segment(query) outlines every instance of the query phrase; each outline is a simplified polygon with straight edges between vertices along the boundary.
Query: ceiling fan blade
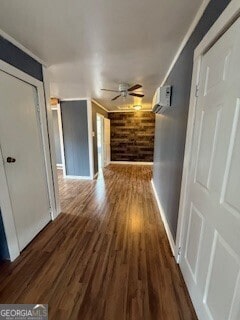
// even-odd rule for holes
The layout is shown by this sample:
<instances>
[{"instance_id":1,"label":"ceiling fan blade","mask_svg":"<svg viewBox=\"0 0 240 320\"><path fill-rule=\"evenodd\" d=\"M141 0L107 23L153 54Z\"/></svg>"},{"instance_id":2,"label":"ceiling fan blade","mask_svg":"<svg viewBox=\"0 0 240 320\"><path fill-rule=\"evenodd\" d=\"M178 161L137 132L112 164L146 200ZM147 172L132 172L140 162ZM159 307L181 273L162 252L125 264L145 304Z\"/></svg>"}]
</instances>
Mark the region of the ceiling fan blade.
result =
<instances>
[{"instance_id":1,"label":"ceiling fan blade","mask_svg":"<svg viewBox=\"0 0 240 320\"><path fill-rule=\"evenodd\" d=\"M132 91L136 90L143 87L141 86L143 85L137 84L133 86L128 89L128 91Z\"/></svg>"},{"instance_id":2,"label":"ceiling fan blade","mask_svg":"<svg viewBox=\"0 0 240 320\"><path fill-rule=\"evenodd\" d=\"M103 91L115 92L119 92L119 90L115 90L107 89L100 89Z\"/></svg>"},{"instance_id":3,"label":"ceiling fan blade","mask_svg":"<svg viewBox=\"0 0 240 320\"><path fill-rule=\"evenodd\" d=\"M144 94L133 93L129 93L129 95L139 97L144 97Z\"/></svg>"},{"instance_id":4,"label":"ceiling fan blade","mask_svg":"<svg viewBox=\"0 0 240 320\"><path fill-rule=\"evenodd\" d=\"M119 98L120 97L122 96L120 95L119 95L115 97L111 100L113 101Z\"/></svg>"}]
</instances>

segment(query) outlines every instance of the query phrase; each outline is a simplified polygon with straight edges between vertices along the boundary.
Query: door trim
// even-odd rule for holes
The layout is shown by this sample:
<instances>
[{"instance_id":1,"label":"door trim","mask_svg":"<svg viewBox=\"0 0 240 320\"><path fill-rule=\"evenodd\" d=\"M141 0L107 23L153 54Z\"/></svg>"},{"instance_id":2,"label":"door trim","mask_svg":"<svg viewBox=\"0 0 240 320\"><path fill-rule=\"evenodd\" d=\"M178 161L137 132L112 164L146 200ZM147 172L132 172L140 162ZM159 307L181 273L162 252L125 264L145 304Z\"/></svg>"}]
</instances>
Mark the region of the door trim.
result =
<instances>
[{"instance_id":1,"label":"door trim","mask_svg":"<svg viewBox=\"0 0 240 320\"><path fill-rule=\"evenodd\" d=\"M176 254L182 246L185 232L186 230L185 220L186 212L185 208L186 206L186 200L188 188L189 173L190 163L190 159L192 152L193 133L194 129L195 119L195 112L197 100L196 94L196 90L198 86L200 75L200 70L201 66L202 58L204 54L219 38L237 19L240 15L240 4L239 0L232 0L230 3L217 20L213 25L197 47L196 48L194 54L194 60L192 80L188 120L186 138L184 159L180 198L177 231L175 253L176 258L178 263L180 262L181 256Z\"/></svg>"},{"instance_id":2,"label":"door trim","mask_svg":"<svg viewBox=\"0 0 240 320\"><path fill-rule=\"evenodd\" d=\"M4 72L36 87L38 98L40 113L39 111L40 123L41 121L40 128L42 134L44 157L46 169L47 181L46 181L50 202L49 214L51 213L52 220L54 219L55 211L55 194L53 190L52 170L51 163L49 140L46 113L44 93L43 83L14 67L0 60L0 70ZM6 237L10 258L11 261L15 260L20 254L20 250L19 246L11 203L10 196L7 183L6 175L3 163L3 159L1 149L0 151L0 190L1 188L0 197L0 205L2 216Z\"/></svg>"},{"instance_id":3,"label":"door trim","mask_svg":"<svg viewBox=\"0 0 240 320\"><path fill-rule=\"evenodd\" d=\"M105 156L103 155L105 154L104 137L104 122L103 122L105 117L101 114L97 112L96 115L96 120L95 118L96 124L96 130L95 134L96 138L96 143L98 139L97 136L98 138L97 123L97 117L103 118L102 119L102 142L101 140L102 144L102 155L100 156ZM98 152L96 156L97 157L98 169L97 173L99 173L99 169L98 156ZM100 168L104 168L104 157L103 157L102 161L102 167Z\"/></svg>"},{"instance_id":4,"label":"door trim","mask_svg":"<svg viewBox=\"0 0 240 320\"><path fill-rule=\"evenodd\" d=\"M87 103L87 113L88 133L88 142L89 149L88 147L89 159L89 176L77 176L67 175L66 172L64 144L63 132L62 127L62 121L61 112L60 113L61 129L60 136L60 140L62 145L63 165L63 177L67 179L80 179L93 180L94 178L94 163L93 142L93 133L92 112L92 102L91 98L87 97L88 98L61 98L60 101L86 101ZM60 108L60 112L61 110L61 103L59 107ZM52 118L52 113L51 116ZM53 143L54 145L54 140Z\"/></svg>"},{"instance_id":5,"label":"door trim","mask_svg":"<svg viewBox=\"0 0 240 320\"><path fill-rule=\"evenodd\" d=\"M88 126L88 132L89 150L89 159L90 175L90 179L93 180L94 178L94 160L93 143L93 133L92 108L92 104L91 99L87 99L87 108Z\"/></svg>"},{"instance_id":6,"label":"door trim","mask_svg":"<svg viewBox=\"0 0 240 320\"><path fill-rule=\"evenodd\" d=\"M45 102L44 106L46 115L47 126L47 130L46 134L48 134L48 144L47 148L49 152L49 173L51 177L51 181L52 185L51 192L53 196L54 194L54 209L52 212L52 220L54 220L61 212L60 200L59 193L58 179L56 165L55 150L55 146L53 130L53 124L51 107L50 100L50 85L49 74L48 69L44 66L42 66L43 80L44 94L45 98Z\"/></svg>"},{"instance_id":7,"label":"door trim","mask_svg":"<svg viewBox=\"0 0 240 320\"><path fill-rule=\"evenodd\" d=\"M60 164L56 163L57 169L62 169L63 171L63 175L66 176L65 158L64 149L63 133L62 126L62 120L60 104L59 102L56 107L53 108L52 106L51 110L53 111L57 111L58 123L58 129L60 141L60 145L62 161L62 164Z\"/></svg>"}]
</instances>

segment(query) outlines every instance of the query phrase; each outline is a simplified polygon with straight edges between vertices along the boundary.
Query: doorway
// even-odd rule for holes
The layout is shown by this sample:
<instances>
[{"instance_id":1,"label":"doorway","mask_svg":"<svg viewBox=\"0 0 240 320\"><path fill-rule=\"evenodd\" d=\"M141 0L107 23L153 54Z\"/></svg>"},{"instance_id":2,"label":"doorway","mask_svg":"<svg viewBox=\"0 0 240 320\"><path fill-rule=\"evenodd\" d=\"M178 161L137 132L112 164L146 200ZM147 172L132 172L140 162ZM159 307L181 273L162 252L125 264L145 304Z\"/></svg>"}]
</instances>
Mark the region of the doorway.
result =
<instances>
[{"instance_id":1,"label":"doorway","mask_svg":"<svg viewBox=\"0 0 240 320\"><path fill-rule=\"evenodd\" d=\"M98 166L98 173L104 166L104 118L101 114L97 114L96 116L97 120L97 148Z\"/></svg>"},{"instance_id":2,"label":"doorway","mask_svg":"<svg viewBox=\"0 0 240 320\"><path fill-rule=\"evenodd\" d=\"M55 156L57 169L63 170L64 162L63 146L62 129L62 125L61 114L60 105L58 104L56 106L52 107L52 111L53 131L54 140L55 152Z\"/></svg>"}]
</instances>

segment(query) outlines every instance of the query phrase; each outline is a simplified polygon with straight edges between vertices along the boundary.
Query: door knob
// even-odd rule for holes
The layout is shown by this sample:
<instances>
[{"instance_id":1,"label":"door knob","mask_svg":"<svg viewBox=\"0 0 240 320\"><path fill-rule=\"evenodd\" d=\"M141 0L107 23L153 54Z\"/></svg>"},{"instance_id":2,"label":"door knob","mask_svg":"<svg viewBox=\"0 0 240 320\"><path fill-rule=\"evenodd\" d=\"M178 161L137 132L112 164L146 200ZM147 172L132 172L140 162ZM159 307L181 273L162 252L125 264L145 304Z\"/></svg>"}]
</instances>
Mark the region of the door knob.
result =
<instances>
[{"instance_id":1,"label":"door knob","mask_svg":"<svg viewBox=\"0 0 240 320\"><path fill-rule=\"evenodd\" d=\"M16 159L11 157L7 157L7 161L8 163L12 163L16 162Z\"/></svg>"}]
</instances>

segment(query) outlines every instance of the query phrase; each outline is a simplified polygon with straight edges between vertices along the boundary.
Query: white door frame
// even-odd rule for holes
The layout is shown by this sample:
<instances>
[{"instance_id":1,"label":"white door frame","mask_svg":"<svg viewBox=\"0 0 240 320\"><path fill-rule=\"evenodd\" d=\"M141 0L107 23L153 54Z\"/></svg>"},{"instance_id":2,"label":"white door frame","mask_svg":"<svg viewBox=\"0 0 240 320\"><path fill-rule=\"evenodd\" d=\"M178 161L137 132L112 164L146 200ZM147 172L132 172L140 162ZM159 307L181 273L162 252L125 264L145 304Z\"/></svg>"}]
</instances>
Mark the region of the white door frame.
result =
<instances>
[{"instance_id":1,"label":"white door frame","mask_svg":"<svg viewBox=\"0 0 240 320\"><path fill-rule=\"evenodd\" d=\"M62 164L60 164L56 163L57 167L61 168L65 172L64 175L66 175L65 160L64 148L63 141L62 123L62 119L60 106L59 102L56 106L51 108L52 111L57 111L58 124L58 128L60 144L60 149L62 161Z\"/></svg>"},{"instance_id":2,"label":"white door frame","mask_svg":"<svg viewBox=\"0 0 240 320\"><path fill-rule=\"evenodd\" d=\"M44 66L42 66L43 78L43 82L45 98L45 109L47 124L47 130L48 130L50 157L49 157L51 168L52 169L48 171L51 176L51 182L52 180L51 189L51 193L55 196L54 203L54 209L52 215L52 219L54 220L61 212L58 181L55 152L55 146L53 130L53 124L51 107L50 98L50 85L49 74L48 69Z\"/></svg>"},{"instance_id":3,"label":"white door frame","mask_svg":"<svg viewBox=\"0 0 240 320\"><path fill-rule=\"evenodd\" d=\"M116 162L118 161L111 161L111 122L109 118L104 117L104 125L103 123L104 129L104 149L105 149L106 146L105 141L105 121L107 121L108 122L110 127L109 130L109 150L110 154L109 155L109 160L107 156L107 160L105 164L105 157L106 153L105 151L107 150L104 150L104 162L104 167L108 166L111 163L117 163L122 164L126 163L125 164L127 163L123 161ZM134 162L134 164L137 164L137 162Z\"/></svg>"},{"instance_id":4,"label":"white door frame","mask_svg":"<svg viewBox=\"0 0 240 320\"><path fill-rule=\"evenodd\" d=\"M104 122L104 116L102 114L98 113L96 113L96 131L97 131L97 118L99 116L101 119L102 117L102 164L101 168L105 167L104 166L104 154L105 150L104 143L104 125L103 120ZM96 137L97 139L98 132L97 132L96 133ZM99 171L99 163L98 165L98 173ZM98 152L97 154L97 160L98 158Z\"/></svg>"},{"instance_id":5,"label":"white door frame","mask_svg":"<svg viewBox=\"0 0 240 320\"><path fill-rule=\"evenodd\" d=\"M92 105L91 98L88 98L87 101L87 107L88 125L88 131L89 149L89 159L90 175L90 179L93 180L94 178L94 160L93 143L93 129L92 112Z\"/></svg>"},{"instance_id":6,"label":"white door frame","mask_svg":"<svg viewBox=\"0 0 240 320\"><path fill-rule=\"evenodd\" d=\"M75 176L67 175L66 172L65 158L64 143L63 133L62 126L62 122L61 111L60 114L60 120L61 124L60 137L62 151L63 159L63 177L68 179L93 180L94 178L94 163L93 142L93 136L92 109L92 102L91 98L62 98L61 101L86 101L87 103L87 112L88 132L88 138L89 146L88 150L89 154L89 166L90 172L89 176ZM59 108L61 108L60 105Z\"/></svg>"},{"instance_id":7,"label":"white door frame","mask_svg":"<svg viewBox=\"0 0 240 320\"><path fill-rule=\"evenodd\" d=\"M48 126L47 122L46 113L44 91L43 83L27 74L1 60L0 61L0 70L19 79L36 87L37 91L39 105L40 115L40 128L42 135L43 145L43 149L46 169L47 179L47 187L49 195L50 203L50 207L49 214L51 214L52 221L56 216L55 195L54 191L54 187L52 175L52 169L50 152L50 148L48 132ZM2 216L6 237L10 258L11 261L15 260L20 254L20 250L16 231L10 197L4 165L1 149L0 151L0 205Z\"/></svg>"},{"instance_id":8,"label":"white door frame","mask_svg":"<svg viewBox=\"0 0 240 320\"><path fill-rule=\"evenodd\" d=\"M232 0L227 7L202 40L195 50L194 55L194 61L191 90L189 110L187 129L184 160L183 167L183 173L182 178L180 199L177 231L175 252L175 256L178 263L182 255L179 254L183 243L184 235L186 231L186 207L188 190L189 176L190 162L192 151L193 134L195 121L195 115L197 100L197 94L202 58L204 54L217 40L232 24L240 15L240 0Z\"/></svg>"}]
</instances>

